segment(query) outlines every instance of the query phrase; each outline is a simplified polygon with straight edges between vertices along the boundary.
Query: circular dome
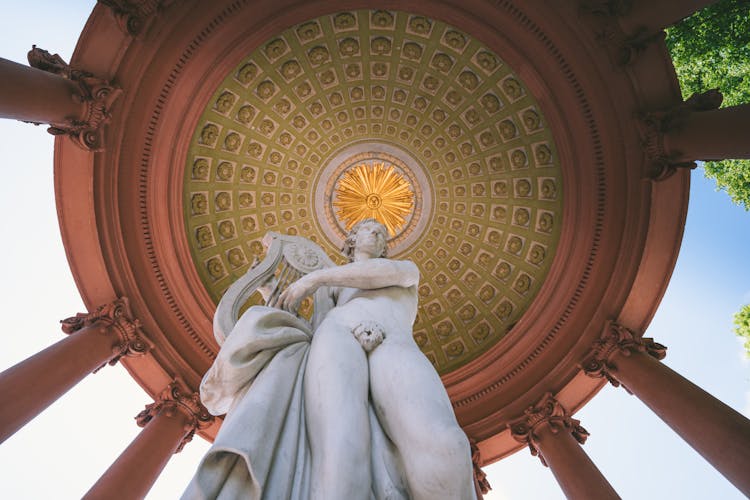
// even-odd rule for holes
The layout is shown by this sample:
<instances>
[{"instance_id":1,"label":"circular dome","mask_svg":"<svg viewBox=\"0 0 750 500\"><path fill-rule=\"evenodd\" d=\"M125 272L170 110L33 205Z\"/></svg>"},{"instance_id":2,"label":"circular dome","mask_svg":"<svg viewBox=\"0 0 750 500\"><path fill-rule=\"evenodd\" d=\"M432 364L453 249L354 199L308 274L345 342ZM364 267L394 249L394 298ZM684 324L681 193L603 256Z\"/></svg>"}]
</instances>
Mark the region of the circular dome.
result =
<instances>
[{"instance_id":1,"label":"circular dome","mask_svg":"<svg viewBox=\"0 0 750 500\"><path fill-rule=\"evenodd\" d=\"M538 105L518 76L496 54L473 37L441 21L401 12L360 10L321 16L298 24L274 36L243 58L218 86L203 111L190 143L185 171L183 199L188 242L198 276L214 301L263 254L262 238L268 230L304 236L320 244L330 255L337 255L347 228L360 219L390 208L392 236L390 256L412 260L421 268L420 307L413 337L441 374L466 364L502 338L528 308L546 278L559 239L562 208L562 179L554 143ZM374 192L368 184L377 180L379 188Z\"/></svg>"}]
</instances>

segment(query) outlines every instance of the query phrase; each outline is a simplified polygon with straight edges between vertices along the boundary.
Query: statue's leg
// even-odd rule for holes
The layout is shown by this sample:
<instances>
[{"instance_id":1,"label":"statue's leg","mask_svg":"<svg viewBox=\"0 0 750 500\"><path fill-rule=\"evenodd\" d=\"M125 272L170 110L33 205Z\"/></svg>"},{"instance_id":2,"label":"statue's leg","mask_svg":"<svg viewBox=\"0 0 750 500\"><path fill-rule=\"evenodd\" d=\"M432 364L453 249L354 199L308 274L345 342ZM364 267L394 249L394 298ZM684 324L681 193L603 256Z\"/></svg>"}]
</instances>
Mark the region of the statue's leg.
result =
<instances>
[{"instance_id":1,"label":"statue's leg","mask_svg":"<svg viewBox=\"0 0 750 500\"><path fill-rule=\"evenodd\" d=\"M304 383L307 430L312 453L311 500L332 500L369 499L371 488L370 457L370 427L368 415L368 370L366 357L362 348L352 335L351 330L327 319L320 326L314 335L307 364Z\"/></svg>"},{"instance_id":2,"label":"statue's leg","mask_svg":"<svg viewBox=\"0 0 750 500\"><path fill-rule=\"evenodd\" d=\"M440 499L451 500L474 499L473 473L469 444L466 436L458 424L443 385L434 368L411 340L400 340L386 337L385 341L371 353L369 359L371 392L376 413L386 432L396 446L402 459L410 491L415 500Z\"/></svg>"}]
</instances>

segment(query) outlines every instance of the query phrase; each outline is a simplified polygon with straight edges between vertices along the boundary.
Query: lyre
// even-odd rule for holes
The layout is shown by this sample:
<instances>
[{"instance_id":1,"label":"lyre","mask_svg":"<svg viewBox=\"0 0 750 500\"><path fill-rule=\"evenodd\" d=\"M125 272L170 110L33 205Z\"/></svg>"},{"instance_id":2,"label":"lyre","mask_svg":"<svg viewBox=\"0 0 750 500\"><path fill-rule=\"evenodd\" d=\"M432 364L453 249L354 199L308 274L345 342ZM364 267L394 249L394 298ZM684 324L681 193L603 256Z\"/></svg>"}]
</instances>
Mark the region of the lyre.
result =
<instances>
[{"instance_id":1,"label":"lyre","mask_svg":"<svg viewBox=\"0 0 750 500\"><path fill-rule=\"evenodd\" d=\"M301 277L315 270L336 266L319 246L304 237L285 235L270 231L264 237L262 242L267 251L265 258L236 281L227 289L219 303L214 318L214 334L217 342L221 345L238 320L241 307L256 290L262 295L266 306L273 304L287 287ZM333 305L326 287L320 287L313 296L313 315L310 321L313 331L325 314Z\"/></svg>"}]
</instances>

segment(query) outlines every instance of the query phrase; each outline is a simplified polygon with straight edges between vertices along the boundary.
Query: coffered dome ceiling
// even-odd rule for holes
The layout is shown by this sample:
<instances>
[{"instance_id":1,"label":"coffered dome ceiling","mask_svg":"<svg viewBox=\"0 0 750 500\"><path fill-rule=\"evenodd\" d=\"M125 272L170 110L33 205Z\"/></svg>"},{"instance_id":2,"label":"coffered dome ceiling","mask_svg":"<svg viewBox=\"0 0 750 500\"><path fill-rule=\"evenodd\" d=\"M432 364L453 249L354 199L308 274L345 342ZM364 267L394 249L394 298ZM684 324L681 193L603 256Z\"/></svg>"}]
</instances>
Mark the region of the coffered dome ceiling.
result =
<instances>
[{"instance_id":1,"label":"coffered dome ceiling","mask_svg":"<svg viewBox=\"0 0 750 500\"><path fill-rule=\"evenodd\" d=\"M471 36L443 22L402 12L361 10L321 16L296 25L268 39L239 62L216 89L204 109L189 145L183 188L183 209L189 246L197 274L215 303L227 287L263 255L262 237L269 230L308 237L336 257L347 228L361 217L376 216L387 222L391 231L390 256L413 260L421 270L420 307L413 337L441 374L460 367L503 338L530 305L548 274L559 239L562 207L562 177L555 146L539 106L522 81L498 55Z\"/></svg>"},{"instance_id":2,"label":"coffered dome ceiling","mask_svg":"<svg viewBox=\"0 0 750 500\"><path fill-rule=\"evenodd\" d=\"M120 361L149 394L157 395L177 379L194 392L219 350L212 334L212 319L222 293L265 253L261 241L267 230L309 237L336 259L345 232L358 218L375 215L390 225L389 255L415 261L421 272L415 340L438 369L461 425L479 446L484 461L494 461L522 446L509 433L509 425L549 392L572 413L586 403L605 382L582 373L581 365L611 320L643 333L663 294L678 253L687 207L689 171L653 181L651 163L643 149L642 111L671 109L682 101L664 41L656 37L643 46L622 45L614 14L565 2L486 0L381 1L377 12L366 1L300 2L293 0L217 0L213 2L167 2L146 18L139 34L123 31L124 14L97 3L70 64L109 79L122 89L104 131L104 150L93 154L58 136L55 153L55 188L61 231L73 274L89 311L125 296L149 343L148 353ZM221 424L200 431L211 439ZM622 50L633 52L623 67Z\"/></svg>"}]
</instances>

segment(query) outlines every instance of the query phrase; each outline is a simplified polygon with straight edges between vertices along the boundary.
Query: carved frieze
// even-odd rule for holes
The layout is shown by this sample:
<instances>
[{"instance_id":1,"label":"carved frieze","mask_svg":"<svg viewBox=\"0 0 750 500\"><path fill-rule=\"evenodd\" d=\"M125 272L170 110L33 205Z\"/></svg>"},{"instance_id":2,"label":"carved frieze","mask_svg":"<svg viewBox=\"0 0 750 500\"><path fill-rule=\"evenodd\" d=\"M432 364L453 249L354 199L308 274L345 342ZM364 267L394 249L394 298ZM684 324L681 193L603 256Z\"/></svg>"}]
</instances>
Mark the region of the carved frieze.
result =
<instances>
[{"instance_id":1,"label":"carved frieze","mask_svg":"<svg viewBox=\"0 0 750 500\"><path fill-rule=\"evenodd\" d=\"M186 434L174 453L179 453L187 443L191 441L196 431L209 427L213 423L214 418L201 403L199 394L190 390L178 379L169 384L155 400L154 403L148 404L135 418L138 425L143 428L160 413L169 417L174 416L177 412L181 412L188 418L184 429Z\"/></svg>"},{"instance_id":2,"label":"carved frieze","mask_svg":"<svg viewBox=\"0 0 750 500\"><path fill-rule=\"evenodd\" d=\"M579 444L584 444L589 435L588 431L580 425L580 421L571 417L566 410L550 393L546 393L537 404L526 409L523 417L509 423L511 434L515 440L528 445L532 456L539 456L543 465L548 466L543 456L543 452L540 448L538 433L540 426L545 425L549 426L554 434L562 432L570 432Z\"/></svg>"},{"instance_id":3,"label":"carved frieze","mask_svg":"<svg viewBox=\"0 0 750 500\"><path fill-rule=\"evenodd\" d=\"M141 356L148 352L152 347L142 330L140 321L134 317L130 309L128 299L123 297L113 302L100 306L90 313L79 313L72 317L67 318L61 321L63 333L71 334L85 327L99 327L103 329L110 329L118 335L120 340L115 348L119 351L108 363L113 366L124 356L132 357Z\"/></svg>"},{"instance_id":4,"label":"carved frieze","mask_svg":"<svg viewBox=\"0 0 750 500\"><path fill-rule=\"evenodd\" d=\"M628 356L635 352L643 352L659 360L663 359L666 355L666 347L654 341L650 338L644 338L614 321L609 321L601 338L595 342L590 353L581 365L585 374L591 377L605 377L613 386L618 387L621 383L611 374L618 369L612 361L613 354L618 353Z\"/></svg>"},{"instance_id":5,"label":"carved frieze","mask_svg":"<svg viewBox=\"0 0 750 500\"><path fill-rule=\"evenodd\" d=\"M54 135L68 135L78 146L91 151L99 151L103 149L103 126L110 118L109 111L122 90L107 80L93 76L91 73L72 67L63 60L58 54L54 54L33 45L27 56L30 66L45 71L55 74L77 83L79 92L71 97L83 107L80 116L67 118L64 123L51 123L47 131Z\"/></svg>"}]
</instances>

